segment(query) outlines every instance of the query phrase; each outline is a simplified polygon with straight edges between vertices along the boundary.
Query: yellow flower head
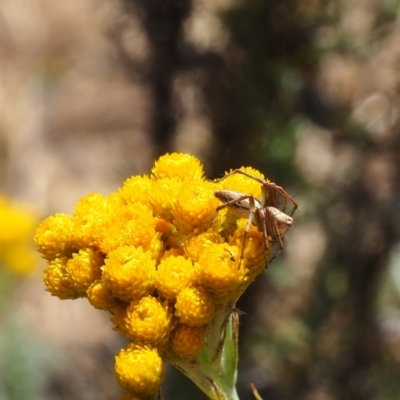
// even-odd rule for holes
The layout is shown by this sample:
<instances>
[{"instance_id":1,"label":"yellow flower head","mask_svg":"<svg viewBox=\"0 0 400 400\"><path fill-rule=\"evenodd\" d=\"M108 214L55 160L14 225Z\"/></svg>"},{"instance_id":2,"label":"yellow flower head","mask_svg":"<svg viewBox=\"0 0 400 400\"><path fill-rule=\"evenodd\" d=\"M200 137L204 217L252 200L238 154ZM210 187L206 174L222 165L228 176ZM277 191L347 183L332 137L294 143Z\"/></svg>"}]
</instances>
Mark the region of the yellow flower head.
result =
<instances>
[{"instance_id":1,"label":"yellow flower head","mask_svg":"<svg viewBox=\"0 0 400 400\"><path fill-rule=\"evenodd\" d=\"M191 184L184 185L178 195L177 200L172 210L173 221L179 232L187 235L190 234L198 234L205 231L211 226L213 217L216 215L216 208L219 204L218 199L214 196L215 186L210 182L191 182Z\"/></svg>"},{"instance_id":2,"label":"yellow flower head","mask_svg":"<svg viewBox=\"0 0 400 400\"><path fill-rule=\"evenodd\" d=\"M66 268L67 273L72 286L78 293L85 293L86 291L93 282L101 277L101 267L104 262L104 258L100 253L90 249L82 249L78 253L74 253L67 263Z\"/></svg>"},{"instance_id":3,"label":"yellow flower head","mask_svg":"<svg viewBox=\"0 0 400 400\"><path fill-rule=\"evenodd\" d=\"M175 305L176 315L180 320L181 322L191 326L198 326L205 325L210 322L214 315L215 309L215 302L207 291L201 287L189 287L182 290L179 294Z\"/></svg>"},{"instance_id":4,"label":"yellow flower head","mask_svg":"<svg viewBox=\"0 0 400 400\"><path fill-rule=\"evenodd\" d=\"M24 209L22 205L13 203L6 197L0 196L0 260L15 273L29 273L38 261L37 253L33 250L32 235L37 224L37 218L30 210Z\"/></svg>"},{"instance_id":5,"label":"yellow flower head","mask_svg":"<svg viewBox=\"0 0 400 400\"><path fill-rule=\"evenodd\" d=\"M146 204L135 203L125 206L122 205L113 211L115 220L104 233L99 244L100 249L106 254L122 246L133 246L137 247L141 246L145 250L149 250L151 247L152 241L155 234L155 225L156 221L153 217L152 210Z\"/></svg>"},{"instance_id":6,"label":"yellow flower head","mask_svg":"<svg viewBox=\"0 0 400 400\"><path fill-rule=\"evenodd\" d=\"M115 373L119 384L128 394L137 396L142 399L154 396L158 392L164 376L163 362L157 351L149 346L145 346L130 344L127 348L122 350L116 357L115 362Z\"/></svg>"},{"instance_id":7,"label":"yellow flower head","mask_svg":"<svg viewBox=\"0 0 400 400\"><path fill-rule=\"evenodd\" d=\"M164 343L168 338L171 327L171 313L169 312L167 303L162 303L157 299L151 296L141 297L140 300L131 302L127 309L126 320L126 329L129 334L129 338L135 341L155 346Z\"/></svg>"},{"instance_id":8,"label":"yellow flower head","mask_svg":"<svg viewBox=\"0 0 400 400\"><path fill-rule=\"evenodd\" d=\"M175 177L165 177L152 182L153 184L149 193L148 194L149 204L152 208L156 217L163 219L171 223L173 219L172 214L172 210L176 201L176 199L183 185L183 181Z\"/></svg>"},{"instance_id":9,"label":"yellow flower head","mask_svg":"<svg viewBox=\"0 0 400 400\"><path fill-rule=\"evenodd\" d=\"M247 270L247 274L254 279L255 277L259 275L266 266L267 254L267 250L265 244L264 235L260 232L256 226L252 225L249 231L244 244L244 251L242 265ZM238 229L234 232L233 236L229 238L229 243L234 246L235 246L241 250L243 246L244 231L247 221L243 219L238 222ZM271 250L274 243L270 241L268 245Z\"/></svg>"},{"instance_id":10,"label":"yellow flower head","mask_svg":"<svg viewBox=\"0 0 400 400\"><path fill-rule=\"evenodd\" d=\"M152 173L155 178L158 179L169 177L177 178L183 181L190 181L202 179L204 173L202 164L200 162L197 158L188 154L173 153L171 154L167 154L159 158L152 169Z\"/></svg>"},{"instance_id":11,"label":"yellow flower head","mask_svg":"<svg viewBox=\"0 0 400 400\"><path fill-rule=\"evenodd\" d=\"M203 348L205 343L204 338L204 331L203 327L195 326L191 326L184 324L179 324L174 330L172 337L172 345L174 350L176 354L182 358L189 358L194 356L198 354Z\"/></svg>"},{"instance_id":12,"label":"yellow flower head","mask_svg":"<svg viewBox=\"0 0 400 400\"><path fill-rule=\"evenodd\" d=\"M112 315L110 319L113 324L114 324L114 328L113 329L121 334L126 337L129 338L129 333L127 329L126 323L127 315L127 310L130 304L131 303L126 303L119 301L119 304L115 307L111 309Z\"/></svg>"},{"instance_id":13,"label":"yellow flower head","mask_svg":"<svg viewBox=\"0 0 400 400\"><path fill-rule=\"evenodd\" d=\"M111 222L111 219L114 207L110 204L110 200L100 194L90 194L79 200L75 207L74 212L75 217L73 221L73 233L74 241L79 247L98 246L100 241Z\"/></svg>"},{"instance_id":14,"label":"yellow flower head","mask_svg":"<svg viewBox=\"0 0 400 400\"><path fill-rule=\"evenodd\" d=\"M148 196L151 192L152 188L152 183L149 177L145 175L146 176L133 176L125 181L122 188L118 191L121 198L124 202L128 204L141 202L143 203L148 201Z\"/></svg>"},{"instance_id":15,"label":"yellow flower head","mask_svg":"<svg viewBox=\"0 0 400 400\"><path fill-rule=\"evenodd\" d=\"M69 257L76 249L73 243L73 218L70 216L62 214L57 214L54 216L50 216L41 223L37 229L34 241L39 250L47 260L51 261L57 257L61 257L64 256Z\"/></svg>"},{"instance_id":16,"label":"yellow flower head","mask_svg":"<svg viewBox=\"0 0 400 400\"><path fill-rule=\"evenodd\" d=\"M25 210L20 206L11 202L8 198L0 195L0 215L1 227L4 229L0 229L0 244L12 243L16 240L27 237L32 231L36 223L36 218L32 213Z\"/></svg>"},{"instance_id":17,"label":"yellow flower head","mask_svg":"<svg viewBox=\"0 0 400 400\"><path fill-rule=\"evenodd\" d=\"M200 272L200 280L203 285L213 296L217 303L224 303L236 298L241 294L243 282L245 278L243 268L239 268L240 253L238 248L224 244L217 244L209 247L199 258Z\"/></svg>"},{"instance_id":18,"label":"yellow flower head","mask_svg":"<svg viewBox=\"0 0 400 400\"><path fill-rule=\"evenodd\" d=\"M175 257L171 255L170 257L163 259L158 266L156 274L156 287L161 297L173 301L182 289L193 285L196 280L196 271L190 259L179 256Z\"/></svg>"},{"instance_id":19,"label":"yellow flower head","mask_svg":"<svg viewBox=\"0 0 400 400\"><path fill-rule=\"evenodd\" d=\"M37 253L34 250L33 243L29 243L29 240L21 240L12 244L4 246L0 246L0 258L12 272L23 275L31 272L33 268L39 261Z\"/></svg>"},{"instance_id":20,"label":"yellow flower head","mask_svg":"<svg viewBox=\"0 0 400 400\"><path fill-rule=\"evenodd\" d=\"M261 187L260 183L255 180L248 177L242 174L236 173L232 174L228 175L226 178L219 182L223 188L229 190L233 190L245 194L249 194L253 195L256 199L260 199L261 195ZM265 179L264 175L257 170L250 167L243 167L239 169L244 171L256 177L260 178Z\"/></svg>"},{"instance_id":21,"label":"yellow flower head","mask_svg":"<svg viewBox=\"0 0 400 400\"><path fill-rule=\"evenodd\" d=\"M65 256L60 258L57 258L49 263L44 273L44 281L47 291L61 299L75 299L79 297L82 297L82 293L79 293L72 285L67 272L66 268L68 260Z\"/></svg>"},{"instance_id":22,"label":"yellow flower head","mask_svg":"<svg viewBox=\"0 0 400 400\"><path fill-rule=\"evenodd\" d=\"M201 254L208 251L207 249L214 244L218 244L223 243L223 239L217 232L212 230L208 230L208 231L195 236L191 236L186 240L184 249L186 256L191 258L193 260L198 261Z\"/></svg>"},{"instance_id":23,"label":"yellow flower head","mask_svg":"<svg viewBox=\"0 0 400 400\"><path fill-rule=\"evenodd\" d=\"M104 310L111 310L117 307L120 302L118 298L114 297L114 296L110 288L104 284L103 280L100 279L93 282L87 291L87 297L90 304L97 309Z\"/></svg>"},{"instance_id":24,"label":"yellow flower head","mask_svg":"<svg viewBox=\"0 0 400 400\"><path fill-rule=\"evenodd\" d=\"M129 301L140 298L151 293L154 289L155 267L155 262L150 251L143 251L142 247L126 246L122 246L111 252L106 259L103 268L103 277L105 285L109 287L115 296L124 301Z\"/></svg>"},{"instance_id":25,"label":"yellow flower head","mask_svg":"<svg viewBox=\"0 0 400 400\"><path fill-rule=\"evenodd\" d=\"M95 308L111 312L114 329L133 342L116 357L115 371L119 384L127 391L124 400L145 399L156 395L163 379L162 358L173 363L178 357L185 359L198 355L206 344L217 348L223 335L220 321L226 321L235 301L262 270L277 238L276 233L271 235L267 253L264 236L259 226L248 224L246 203L242 203L243 212L235 212L235 206L225 206L220 202L236 196L236 192L260 198L262 185L250 176L264 178L261 173L251 168L242 168L249 176L238 173L228 173L224 179L212 182L205 180L203 168L199 160L190 155L173 153L163 156L156 162L149 176L134 176L126 180L122 188L109 196L94 194L86 196L77 203L73 216L57 214L44 220L37 229L35 242L39 250L49 262L44 274L45 287L51 294L63 299L86 297ZM223 189L231 191L217 198L215 192ZM200 357L193 362L202 363ZM185 365L183 359L177 365Z\"/></svg>"}]
</instances>

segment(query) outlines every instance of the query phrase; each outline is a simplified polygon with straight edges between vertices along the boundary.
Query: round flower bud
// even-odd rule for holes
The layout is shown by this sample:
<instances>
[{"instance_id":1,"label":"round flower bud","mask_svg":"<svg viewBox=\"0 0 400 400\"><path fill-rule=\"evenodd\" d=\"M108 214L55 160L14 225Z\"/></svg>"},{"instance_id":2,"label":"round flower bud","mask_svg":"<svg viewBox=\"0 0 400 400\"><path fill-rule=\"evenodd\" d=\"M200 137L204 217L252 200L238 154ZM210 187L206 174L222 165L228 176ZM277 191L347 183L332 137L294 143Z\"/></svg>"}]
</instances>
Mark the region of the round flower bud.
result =
<instances>
[{"instance_id":1,"label":"round flower bud","mask_svg":"<svg viewBox=\"0 0 400 400\"><path fill-rule=\"evenodd\" d=\"M193 285L196 279L196 274L192 261L181 256L174 257L173 255L162 260L158 266L156 274L156 287L161 297L170 300L175 300L180 291L185 288Z\"/></svg>"},{"instance_id":2,"label":"round flower bud","mask_svg":"<svg viewBox=\"0 0 400 400\"><path fill-rule=\"evenodd\" d=\"M122 350L116 357L115 362L115 372L119 385L131 395L137 396L141 399L153 396L159 391L164 375L163 362L157 351L147 346L142 346L131 344L127 348Z\"/></svg>"},{"instance_id":3,"label":"round flower bud","mask_svg":"<svg viewBox=\"0 0 400 400\"><path fill-rule=\"evenodd\" d=\"M44 258L50 261L58 257L69 257L74 250L71 245L73 232L73 218L70 216L62 214L57 214L44 219L36 230L36 234L34 240L39 252L43 254Z\"/></svg>"},{"instance_id":4,"label":"round flower bud","mask_svg":"<svg viewBox=\"0 0 400 400\"><path fill-rule=\"evenodd\" d=\"M100 240L108 229L115 205L109 203L115 203L114 195L107 198L100 194L92 193L80 199L75 206L74 211L74 240L79 248L91 247L98 247Z\"/></svg>"},{"instance_id":5,"label":"round flower bud","mask_svg":"<svg viewBox=\"0 0 400 400\"><path fill-rule=\"evenodd\" d=\"M176 315L180 320L181 322L191 326L199 326L204 325L210 322L214 315L215 309L215 304L212 298L204 288L189 287L182 290L179 294L175 305Z\"/></svg>"},{"instance_id":6,"label":"round flower bud","mask_svg":"<svg viewBox=\"0 0 400 400\"><path fill-rule=\"evenodd\" d=\"M127 330L126 324L127 316L127 309L130 305L127 303L120 302L117 306L112 309L111 311L113 315L110 319L113 324L114 324L114 328L113 329L118 332L125 337L129 338L129 333Z\"/></svg>"},{"instance_id":7,"label":"round flower bud","mask_svg":"<svg viewBox=\"0 0 400 400\"><path fill-rule=\"evenodd\" d=\"M104 310L110 310L116 307L120 302L120 300L113 296L113 294L110 288L104 284L103 280L97 280L87 289L87 297L90 304L97 309Z\"/></svg>"},{"instance_id":8,"label":"round flower bud","mask_svg":"<svg viewBox=\"0 0 400 400\"><path fill-rule=\"evenodd\" d=\"M128 203L145 202L147 199L148 193L152 192L151 191L152 183L147 175L142 176L133 176L128 179L124 182L123 187L119 191L119 193L124 202L130 204Z\"/></svg>"},{"instance_id":9,"label":"round flower bud","mask_svg":"<svg viewBox=\"0 0 400 400\"><path fill-rule=\"evenodd\" d=\"M61 299L75 299L83 296L82 294L77 292L71 283L67 274L66 267L68 259L65 257L57 258L49 263L47 267L44 272L44 282L47 291L51 293L51 295L59 297Z\"/></svg>"},{"instance_id":10,"label":"round flower bud","mask_svg":"<svg viewBox=\"0 0 400 400\"><path fill-rule=\"evenodd\" d=\"M251 226L246 238L243 255L243 258L241 262L241 268L244 268L248 277L249 275L249 283L255 279L263 270L267 264L267 250L265 245L265 241L263 233L259 231L256 226ZM243 219L238 224L238 229L233 234L229 241L231 245L233 245L240 249L242 248L243 244L244 231L247 221ZM274 242L269 242L270 249L272 249Z\"/></svg>"},{"instance_id":11,"label":"round flower bud","mask_svg":"<svg viewBox=\"0 0 400 400\"><path fill-rule=\"evenodd\" d=\"M240 251L235 247L224 244L210 246L207 251L201 254L199 260L200 269L199 270L200 277L199 279L202 284L212 295L215 301L219 304L224 304L231 300L237 299L243 291L243 286L248 279L244 274L243 268L239 268L239 257Z\"/></svg>"},{"instance_id":12,"label":"round flower bud","mask_svg":"<svg viewBox=\"0 0 400 400\"><path fill-rule=\"evenodd\" d=\"M179 324L174 330L172 337L172 345L174 350L176 354L182 358L187 358L192 357L198 354L203 348L205 343L204 338L204 331L203 327L191 326L184 324Z\"/></svg>"},{"instance_id":13,"label":"round flower bud","mask_svg":"<svg viewBox=\"0 0 400 400\"><path fill-rule=\"evenodd\" d=\"M120 247L125 246L143 247L144 250L149 250L155 233L155 221L152 209L146 204L136 203L125 205L121 203L116 205L113 211L113 222L106 229L99 243L99 246L103 253L107 254Z\"/></svg>"},{"instance_id":14,"label":"round flower bud","mask_svg":"<svg viewBox=\"0 0 400 400\"><path fill-rule=\"evenodd\" d=\"M174 153L170 154L166 154L162 156L156 161L152 170L153 176L157 179L168 177L178 178L183 181L189 181L201 179L204 173L202 163L195 157L189 154Z\"/></svg>"},{"instance_id":15,"label":"round flower bud","mask_svg":"<svg viewBox=\"0 0 400 400\"><path fill-rule=\"evenodd\" d=\"M173 220L179 232L183 234L189 234L193 233L198 234L207 230L209 227L216 212L216 209L219 204L218 200L214 195L215 186L213 183L200 181L200 182L189 185L184 185L178 195L177 200L172 210Z\"/></svg>"},{"instance_id":16,"label":"round flower bud","mask_svg":"<svg viewBox=\"0 0 400 400\"><path fill-rule=\"evenodd\" d=\"M160 301L151 296L146 296L137 301L133 301L127 309L126 320L126 329L129 335L128 337L137 342L153 345L157 345L163 343L168 339L171 327L171 317L166 305L160 303Z\"/></svg>"},{"instance_id":17,"label":"round flower bud","mask_svg":"<svg viewBox=\"0 0 400 400\"><path fill-rule=\"evenodd\" d=\"M254 179L250 179L246 176L242 174L237 173L233 173L224 179L219 182L224 189L237 191L237 192L249 194L253 195L255 198L259 199L261 196L261 184ZM249 167L241 167L240 170L244 171L250 174L259 178L264 179L264 175L257 170L253 168Z\"/></svg>"},{"instance_id":18,"label":"round flower bud","mask_svg":"<svg viewBox=\"0 0 400 400\"><path fill-rule=\"evenodd\" d=\"M88 288L93 282L101 277L101 267L104 262L104 258L100 253L90 249L82 249L78 253L74 253L71 259L69 259L66 268L70 281L75 290L80 293L85 293Z\"/></svg>"},{"instance_id":19,"label":"round flower bud","mask_svg":"<svg viewBox=\"0 0 400 400\"><path fill-rule=\"evenodd\" d=\"M155 262L150 251L144 252L141 247L137 248L132 246L122 246L111 252L106 259L103 268L103 278L104 282L112 291L115 296L124 301L130 302L131 300L140 298L152 292L154 288Z\"/></svg>"},{"instance_id":20,"label":"round flower bud","mask_svg":"<svg viewBox=\"0 0 400 400\"><path fill-rule=\"evenodd\" d=\"M185 242L185 246L184 248L186 256L191 258L193 260L198 261L199 257L203 252L207 252L208 247L214 244L223 243L223 238L216 232L210 229L209 230L196 236L192 236Z\"/></svg>"},{"instance_id":21,"label":"round flower bud","mask_svg":"<svg viewBox=\"0 0 400 400\"><path fill-rule=\"evenodd\" d=\"M155 216L168 222L172 222L172 217L171 213L173 206L176 201L177 196L184 182L175 177L173 178L166 178L158 179L154 184L152 190L148 195L149 199L149 204L152 208Z\"/></svg>"}]
</instances>

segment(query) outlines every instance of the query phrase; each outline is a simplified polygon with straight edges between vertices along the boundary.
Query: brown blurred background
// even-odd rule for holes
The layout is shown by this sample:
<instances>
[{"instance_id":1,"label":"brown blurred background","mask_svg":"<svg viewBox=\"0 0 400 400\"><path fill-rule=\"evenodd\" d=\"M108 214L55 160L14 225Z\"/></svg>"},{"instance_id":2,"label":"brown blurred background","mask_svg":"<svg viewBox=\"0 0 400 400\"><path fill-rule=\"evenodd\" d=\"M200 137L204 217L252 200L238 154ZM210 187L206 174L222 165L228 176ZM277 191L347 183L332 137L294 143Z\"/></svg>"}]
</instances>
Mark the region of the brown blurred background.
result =
<instances>
[{"instance_id":1,"label":"brown blurred background","mask_svg":"<svg viewBox=\"0 0 400 400\"><path fill-rule=\"evenodd\" d=\"M316 400L361 399L388 400L400 398L400 30L400 2L396 0L163 0L68 0L0 0L0 191L34 205L42 217L58 212L71 213L76 200L89 192L112 193L131 175L147 173L155 159L166 152L190 152L202 160L211 179L232 168L249 165L260 170L295 196L300 206L284 252L252 286L239 302L243 311L238 386L241 400L252 399L248 383L253 382L265 400ZM113 377L113 357L125 343L112 331L107 315L93 309L83 300L61 302L44 292L39 269L34 278L24 281L9 301L13 311L0 325L0 400L116 399L120 394ZM169 370L164 391L165 399L205 399L185 380Z\"/></svg>"}]
</instances>

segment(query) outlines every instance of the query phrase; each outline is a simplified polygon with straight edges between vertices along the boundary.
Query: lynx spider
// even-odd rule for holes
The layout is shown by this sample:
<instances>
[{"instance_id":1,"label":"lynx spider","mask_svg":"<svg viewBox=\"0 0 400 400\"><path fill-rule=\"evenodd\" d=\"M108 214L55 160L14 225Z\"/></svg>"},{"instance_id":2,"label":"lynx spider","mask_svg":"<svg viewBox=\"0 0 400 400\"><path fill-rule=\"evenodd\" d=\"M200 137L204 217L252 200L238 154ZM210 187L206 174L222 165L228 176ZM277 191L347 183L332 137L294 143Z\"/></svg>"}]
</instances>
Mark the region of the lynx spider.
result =
<instances>
[{"instance_id":1,"label":"lynx spider","mask_svg":"<svg viewBox=\"0 0 400 400\"><path fill-rule=\"evenodd\" d=\"M240 169L236 169L215 182L220 181L233 174L241 174L255 180L261 184L261 199L259 200L250 194L246 194L230 190L219 190L214 193L216 197L224 203L216 208L217 212L223 208L228 207L236 212L238 216L248 218L244 233L240 257L239 267L243 259L245 244L251 224L257 225L259 231L263 234L267 257L266 262L268 263L278 256L283 249L283 238L293 223L292 217L298 206L297 202L281 187L272 182L268 182L264 179L260 178ZM277 243L279 248L276 254L269 258L270 254L270 245L267 237L271 237L274 242ZM292 208L287 215L286 212L288 201L292 204Z\"/></svg>"}]
</instances>

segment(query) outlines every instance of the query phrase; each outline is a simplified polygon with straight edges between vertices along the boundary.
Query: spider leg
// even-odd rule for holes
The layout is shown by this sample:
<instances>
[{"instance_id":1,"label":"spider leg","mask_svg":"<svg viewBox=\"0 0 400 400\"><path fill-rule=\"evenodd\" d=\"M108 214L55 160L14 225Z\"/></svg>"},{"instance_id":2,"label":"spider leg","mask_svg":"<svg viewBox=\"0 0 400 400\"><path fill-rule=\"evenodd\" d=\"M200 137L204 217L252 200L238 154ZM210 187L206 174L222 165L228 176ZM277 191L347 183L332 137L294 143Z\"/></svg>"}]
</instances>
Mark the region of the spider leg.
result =
<instances>
[{"instance_id":1,"label":"spider leg","mask_svg":"<svg viewBox=\"0 0 400 400\"><path fill-rule=\"evenodd\" d=\"M287 201L288 199L292 204L293 208L292 209L288 214L289 216L293 216L294 213L298 207L298 203L294 200L294 198L287 193L281 186L278 186L274 184L274 189L275 191L280 193L284 200L284 207L280 208L273 205L271 206L273 206L284 212L285 212Z\"/></svg>"},{"instance_id":2,"label":"spider leg","mask_svg":"<svg viewBox=\"0 0 400 400\"><path fill-rule=\"evenodd\" d=\"M263 236L266 253L266 263L270 262L281 253L284 247L283 238L287 231L292 225L293 221L292 217L298 207L297 202L281 186L277 186L274 182L270 182L265 179L258 177L240 169L235 169L221 178L213 181L218 182L226 178L231 175L238 173L252 179L261 184L261 200L255 199L252 195L240 193L235 191L223 189L215 192L215 196L224 203L216 208L216 212L226 207L230 207L240 217L247 218L247 222L243 232L243 238L240 253L240 257L238 268L240 268L244 255L245 248L249 235L250 228L252 224L256 225ZM272 251L275 245L279 247L274 255ZM290 212L285 212L289 204L291 208ZM269 237L274 243L272 246L269 242Z\"/></svg>"},{"instance_id":3,"label":"spider leg","mask_svg":"<svg viewBox=\"0 0 400 400\"><path fill-rule=\"evenodd\" d=\"M235 169L228 175L230 175L234 173L238 173L244 175L257 181L263 185L266 184L266 180L262 178L260 178L245 171L239 169Z\"/></svg>"},{"instance_id":4,"label":"spider leg","mask_svg":"<svg viewBox=\"0 0 400 400\"><path fill-rule=\"evenodd\" d=\"M265 209L260 209L259 215L260 213L260 219L265 246L266 252L266 264L268 264L269 258L269 251L268 232L267 223L266 218Z\"/></svg>"},{"instance_id":5,"label":"spider leg","mask_svg":"<svg viewBox=\"0 0 400 400\"><path fill-rule=\"evenodd\" d=\"M216 208L217 212L226 207L233 206L231 205L236 205L238 206L233 208L238 210L236 211L241 211L238 208L242 209L243 207L238 207L239 203L245 200L253 198L253 196L251 195L243 195L241 194L235 198L231 198L230 200L226 201L226 199L221 197L217 194L222 192L224 191L218 191L214 193L216 197L221 199L224 203ZM242 211L246 211L245 207L241 212ZM231 192L234 193L238 193L236 192ZM224 192L228 192L230 191L226 191ZM246 210L249 211L249 209Z\"/></svg>"},{"instance_id":6,"label":"spider leg","mask_svg":"<svg viewBox=\"0 0 400 400\"><path fill-rule=\"evenodd\" d=\"M243 232L243 237L241 249L240 258L238 268L239 269L241 265L244 255L245 244L248 237L251 224L252 224L253 218L257 218L256 215L257 211L259 214L260 210L258 207L255 206L250 210L248 219L245 228Z\"/></svg>"},{"instance_id":7,"label":"spider leg","mask_svg":"<svg viewBox=\"0 0 400 400\"><path fill-rule=\"evenodd\" d=\"M237 173L244 175L257 181L262 184L266 183L265 179L261 178L260 178L245 171L239 169L235 169L229 173L225 174L223 177L213 180L213 182L219 182L227 178L228 177Z\"/></svg>"},{"instance_id":8,"label":"spider leg","mask_svg":"<svg viewBox=\"0 0 400 400\"><path fill-rule=\"evenodd\" d=\"M251 224L253 223L253 219L256 218L256 213L259 208L259 202L251 195L247 195L237 192L226 190L221 190L216 192L215 191L215 196L219 199L224 202L224 203L217 207L215 212L217 212L226 207L229 207L237 213L239 217L248 217L247 221L246 226L244 230L242 243L240 253L240 257L238 267L239 270L244 255L244 251L246 240L247 239Z\"/></svg>"},{"instance_id":9,"label":"spider leg","mask_svg":"<svg viewBox=\"0 0 400 400\"><path fill-rule=\"evenodd\" d=\"M276 254L275 254L268 260L266 261L270 262L278 256L282 251L284 247L283 244L283 236L280 232L277 220L275 215L270 208L266 208L262 210L264 210L266 214L265 215L265 219L264 219L266 227L266 229L271 231L270 235L274 241L278 243L279 248ZM270 229L268 229L267 224L267 220L270 224ZM267 257L269 257L269 254L267 254ZM268 242L268 238L267 236L267 240Z\"/></svg>"},{"instance_id":10,"label":"spider leg","mask_svg":"<svg viewBox=\"0 0 400 400\"><path fill-rule=\"evenodd\" d=\"M246 176L262 184L262 191L266 197L265 201L269 204L263 204L263 206L272 206L284 212L285 212L288 200L292 203L293 207L288 215L292 216L298 207L297 203L292 196L291 196L281 187L272 182L268 182L264 179L251 174L245 171L238 169L234 169L231 173L225 176L228 176L234 173L238 173ZM283 199L282 204L280 204L277 196L277 192L281 195Z\"/></svg>"}]
</instances>

